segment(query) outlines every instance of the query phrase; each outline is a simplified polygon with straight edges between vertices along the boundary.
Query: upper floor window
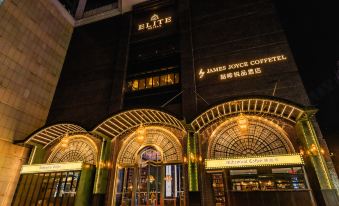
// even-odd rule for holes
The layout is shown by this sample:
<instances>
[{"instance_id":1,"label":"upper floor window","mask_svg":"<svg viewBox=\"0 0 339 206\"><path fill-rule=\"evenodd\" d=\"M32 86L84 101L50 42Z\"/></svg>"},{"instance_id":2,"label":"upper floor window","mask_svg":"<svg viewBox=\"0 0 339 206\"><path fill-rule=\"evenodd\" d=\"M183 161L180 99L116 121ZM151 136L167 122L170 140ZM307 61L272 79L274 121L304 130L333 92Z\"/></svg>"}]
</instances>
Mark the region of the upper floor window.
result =
<instances>
[{"instance_id":1,"label":"upper floor window","mask_svg":"<svg viewBox=\"0 0 339 206\"><path fill-rule=\"evenodd\" d=\"M130 80L127 81L127 91L131 92L132 91L137 91L147 89L154 88L171 85L178 84L180 80L179 73L170 73L168 74L160 74L160 75L143 78L134 79Z\"/></svg>"}]
</instances>

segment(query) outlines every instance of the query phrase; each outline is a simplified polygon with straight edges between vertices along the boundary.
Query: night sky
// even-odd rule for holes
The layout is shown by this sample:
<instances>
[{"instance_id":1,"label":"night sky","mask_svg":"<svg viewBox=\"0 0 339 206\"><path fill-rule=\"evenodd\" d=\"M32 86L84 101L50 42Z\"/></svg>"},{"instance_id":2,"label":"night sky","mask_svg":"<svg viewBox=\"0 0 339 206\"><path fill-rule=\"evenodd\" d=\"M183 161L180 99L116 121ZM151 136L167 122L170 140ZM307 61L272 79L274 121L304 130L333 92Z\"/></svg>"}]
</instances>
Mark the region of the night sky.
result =
<instances>
[{"instance_id":1,"label":"night sky","mask_svg":"<svg viewBox=\"0 0 339 206\"><path fill-rule=\"evenodd\" d=\"M316 106L319 110L317 117L319 123L323 134L326 139L331 138L339 139L339 120L336 118L339 117L339 66L336 65L339 64L339 9L334 5L335 1L331 2L317 1L301 1L303 2L288 0L289 1L275 0L279 14L298 67L301 73L302 78L311 101L312 105Z\"/></svg>"}]
</instances>

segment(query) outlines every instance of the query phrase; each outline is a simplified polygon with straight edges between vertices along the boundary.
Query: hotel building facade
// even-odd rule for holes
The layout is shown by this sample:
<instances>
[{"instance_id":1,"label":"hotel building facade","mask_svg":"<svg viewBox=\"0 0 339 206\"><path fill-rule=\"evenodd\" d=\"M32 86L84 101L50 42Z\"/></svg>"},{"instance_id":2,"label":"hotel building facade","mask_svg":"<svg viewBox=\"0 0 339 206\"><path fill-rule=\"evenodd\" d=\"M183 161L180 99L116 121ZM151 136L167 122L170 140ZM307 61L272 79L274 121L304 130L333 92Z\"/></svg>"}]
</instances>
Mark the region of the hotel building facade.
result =
<instances>
[{"instance_id":1,"label":"hotel building facade","mask_svg":"<svg viewBox=\"0 0 339 206\"><path fill-rule=\"evenodd\" d=\"M201 0L155 0L134 4L130 11L99 21L74 28L60 76L46 122L43 126L16 144L28 148L29 157L26 164L22 166L12 202L14 206L29 205L177 205L214 205L218 206L253 205L339 205L338 193L339 183L326 143L314 118L317 109L311 106L299 74L273 2L269 0L216 0L212 2Z\"/></svg>"}]
</instances>

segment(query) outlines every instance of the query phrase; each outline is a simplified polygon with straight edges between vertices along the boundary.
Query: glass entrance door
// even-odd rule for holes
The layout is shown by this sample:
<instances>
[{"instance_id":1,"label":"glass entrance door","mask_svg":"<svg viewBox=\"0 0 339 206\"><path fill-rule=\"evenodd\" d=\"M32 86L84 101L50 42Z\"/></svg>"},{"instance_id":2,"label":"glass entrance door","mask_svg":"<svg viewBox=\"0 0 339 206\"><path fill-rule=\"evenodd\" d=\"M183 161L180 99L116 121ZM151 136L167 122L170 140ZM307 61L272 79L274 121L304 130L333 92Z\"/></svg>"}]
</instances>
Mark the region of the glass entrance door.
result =
<instances>
[{"instance_id":1,"label":"glass entrance door","mask_svg":"<svg viewBox=\"0 0 339 206\"><path fill-rule=\"evenodd\" d=\"M154 165L150 164L148 164L144 166L139 168L139 177L137 183L136 201L137 205L144 206L156 206L161 205L161 200L162 200L161 196L162 192L161 189L163 185L161 180L163 179L162 171L162 167L163 166L154 164Z\"/></svg>"},{"instance_id":2,"label":"glass entrance door","mask_svg":"<svg viewBox=\"0 0 339 206\"><path fill-rule=\"evenodd\" d=\"M116 184L115 205L118 206L173 206L180 206L185 204L185 198L183 181L182 166L177 164L163 164L160 152L152 147L145 147L139 154L138 164L130 167L120 168L117 174Z\"/></svg>"}]
</instances>

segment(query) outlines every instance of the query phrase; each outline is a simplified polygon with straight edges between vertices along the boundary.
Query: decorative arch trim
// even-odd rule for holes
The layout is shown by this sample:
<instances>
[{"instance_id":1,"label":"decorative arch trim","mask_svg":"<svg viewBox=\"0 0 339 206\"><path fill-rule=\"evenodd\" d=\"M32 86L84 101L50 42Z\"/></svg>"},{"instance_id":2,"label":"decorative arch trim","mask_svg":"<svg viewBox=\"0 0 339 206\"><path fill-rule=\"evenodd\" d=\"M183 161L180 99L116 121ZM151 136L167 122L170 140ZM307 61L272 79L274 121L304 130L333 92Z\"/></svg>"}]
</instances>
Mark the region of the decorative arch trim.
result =
<instances>
[{"instance_id":1,"label":"decorative arch trim","mask_svg":"<svg viewBox=\"0 0 339 206\"><path fill-rule=\"evenodd\" d=\"M135 128L142 124L147 125L163 125L178 129L186 132L184 125L175 117L171 115L164 112L152 109L135 109L119 113L107 119L95 128L92 132L98 132L107 136L113 139L129 131L133 128Z\"/></svg>"},{"instance_id":2,"label":"decorative arch trim","mask_svg":"<svg viewBox=\"0 0 339 206\"><path fill-rule=\"evenodd\" d=\"M296 123L297 119L304 115L305 113L304 109L299 106L287 102L282 100L275 99L275 100L267 98L258 97L256 98L246 98L238 99L226 102L215 106L200 115L192 121L191 126L195 132L198 132L205 128L209 125L217 121L226 117L236 115L240 113L258 115L262 114L280 118L292 123Z\"/></svg>"},{"instance_id":3,"label":"decorative arch trim","mask_svg":"<svg viewBox=\"0 0 339 206\"><path fill-rule=\"evenodd\" d=\"M69 134L84 133L88 133L85 129L80 126L73 124L69 124L66 123L62 124L56 124L43 129L42 129L29 137L24 143L27 144L37 144L41 145L45 147L53 143L53 142L67 133Z\"/></svg>"},{"instance_id":4,"label":"decorative arch trim","mask_svg":"<svg viewBox=\"0 0 339 206\"><path fill-rule=\"evenodd\" d=\"M182 150L182 146L180 142L176 136L171 132L166 129L159 127L155 126L146 127L146 137L143 143L140 143L135 140L136 133L131 133L123 142L123 146L120 151L117 160L118 164L123 165L132 165L136 164L137 156L141 150L145 147L150 146L154 147L161 153L162 159L164 163L181 162L183 157Z\"/></svg>"},{"instance_id":5,"label":"decorative arch trim","mask_svg":"<svg viewBox=\"0 0 339 206\"><path fill-rule=\"evenodd\" d=\"M211 137L209 138L209 142L207 154L207 158L222 158L232 156L265 155L286 154L290 154L296 152L285 131L278 125L271 121L261 117L246 115L248 122L248 128L243 132L238 126L236 117L231 118L220 124L212 133Z\"/></svg>"},{"instance_id":6,"label":"decorative arch trim","mask_svg":"<svg viewBox=\"0 0 339 206\"><path fill-rule=\"evenodd\" d=\"M96 165L97 161L98 149L95 143L91 138L86 135L72 135L67 137L68 139L68 143L67 147L62 147L62 143L58 143L52 150L52 151L47 160L47 163L62 162L71 162L82 161L86 163Z\"/></svg>"}]
</instances>

